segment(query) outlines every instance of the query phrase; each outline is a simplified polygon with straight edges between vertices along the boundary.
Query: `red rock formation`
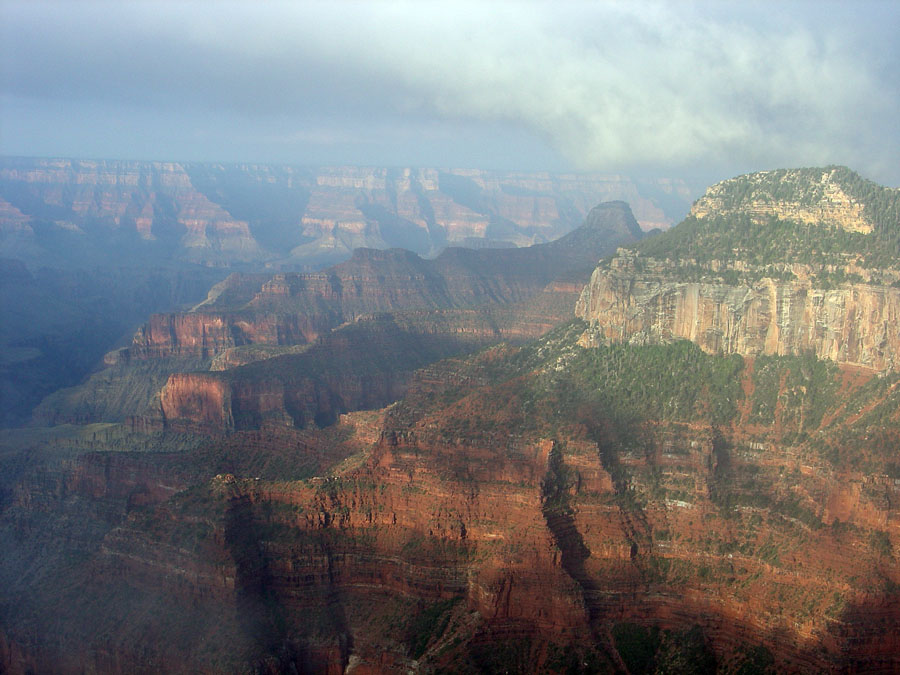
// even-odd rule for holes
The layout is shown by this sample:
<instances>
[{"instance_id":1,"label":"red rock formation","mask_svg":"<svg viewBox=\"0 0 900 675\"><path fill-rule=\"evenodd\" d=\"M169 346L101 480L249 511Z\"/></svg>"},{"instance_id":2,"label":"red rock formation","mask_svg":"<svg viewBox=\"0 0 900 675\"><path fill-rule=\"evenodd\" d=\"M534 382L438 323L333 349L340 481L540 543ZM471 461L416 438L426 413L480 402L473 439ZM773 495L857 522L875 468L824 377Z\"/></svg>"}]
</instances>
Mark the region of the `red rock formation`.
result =
<instances>
[{"instance_id":1,"label":"red rock formation","mask_svg":"<svg viewBox=\"0 0 900 675\"><path fill-rule=\"evenodd\" d=\"M747 643L765 645L780 671L891 670L897 667L894 544L900 534L896 481L884 475L823 462L814 440L792 446L779 438L798 431L786 417L778 427L751 424L739 409L730 424L713 426L705 419L632 421L631 440L587 401L568 411L550 394L529 404L529 392L557 369L556 357L547 372L497 378L518 350L501 346L467 361L444 361L418 374L405 400L384 412L344 415L334 426L315 431L270 428L216 439L206 448L159 458L153 453L91 453L49 477L19 480L15 508L33 513L70 502L73 494L115 514L111 504L131 504L132 513L103 535L101 551L87 563L97 576L86 588L118 607L96 578L143 602L163 593L171 640L158 640L159 623L152 615L129 615L140 635L113 631L107 655L99 662L96 648L59 654L45 646L22 652L17 632L5 648L19 662L100 664L112 673L182 654L193 670L215 670L225 650L236 663L257 663L242 646L256 628L296 646L286 658L300 670L339 671L351 664L377 672L395 672L419 665L460 666L476 648L505 649L521 640L540 647L530 662L543 668L555 649L598 649L616 662L611 628L624 621L679 631L698 625L720 663L740 663ZM220 424L228 400L279 411L292 389L215 389L216 377L202 374L171 379L164 400L194 410L198 419ZM863 400L862 413L892 409L890 383L849 377L847 397ZM859 451L858 440L875 428L835 414L839 399L822 418L830 437ZM216 635L227 630L230 642L214 656L183 645ZM279 480L278 461L306 465L307 480ZM748 410L757 410L760 396L786 397L746 387ZM208 393L202 402L178 393L181 385ZM191 613L198 609L218 618L218 629ZM258 624L235 623L234 616L254 616ZM878 467L878 454L866 454L864 461ZM194 486L171 496L171 487Z\"/></svg>"},{"instance_id":2,"label":"red rock formation","mask_svg":"<svg viewBox=\"0 0 900 675\"><path fill-rule=\"evenodd\" d=\"M256 276L234 275L211 291L208 299L188 314L155 315L135 335L131 348L109 355L108 362L178 356L214 357L230 348L246 345L288 346L310 343L340 324L379 313L518 305L505 317L498 314L493 336L530 337L541 333L570 314L570 295L597 258L620 242L633 240L641 234L625 203L610 203L596 208L583 226L555 242L522 249L482 250L449 249L432 262L404 250L358 249L350 260L319 274L275 274L265 280ZM450 326L446 314L436 317L433 327L443 324L452 333L471 332L465 312L457 314L465 323L457 329ZM546 285L559 277L557 286Z\"/></svg>"},{"instance_id":3,"label":"red rock formation","mask_svg":"<svg viewBox=\"0 0 900 675\"><path fill-rule=\"evenodd\" d=\"M303 344L314 341L320 333L331 327L331 322L322 317L300 315L268 314L214 314L206 312L193 312L184 314L156 314L136 332L131 348L108 355L107 362L111 363L132 358L145 359L185 356L194 356L205 359L221 353L230 347L253 344L264 345L290 345Z\"/></svg>"}]
</instances>

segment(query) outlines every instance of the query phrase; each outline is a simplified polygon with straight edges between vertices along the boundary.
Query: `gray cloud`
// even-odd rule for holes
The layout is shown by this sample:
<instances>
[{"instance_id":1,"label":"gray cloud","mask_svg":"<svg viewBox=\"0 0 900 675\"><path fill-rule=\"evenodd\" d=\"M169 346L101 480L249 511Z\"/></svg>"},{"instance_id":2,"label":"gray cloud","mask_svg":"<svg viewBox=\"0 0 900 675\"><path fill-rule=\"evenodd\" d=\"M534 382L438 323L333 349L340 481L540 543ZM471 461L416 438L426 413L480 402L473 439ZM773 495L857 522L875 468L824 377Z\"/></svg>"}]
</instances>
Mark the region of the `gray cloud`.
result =
<instances>
[{"instance_id":1,"label":"gray cloud","mask_svg":"<svg viewBox=\"0 0 900 675\"><path fill-rule=\"evenodd\" d=\"M271 144L276 137L291 146L353 144L370 122L403 145L415 144L414 132L427 128L510 129L510 138L526 133L558 150L580 169L618 170L645 167L754 167L842 162L896 182L898 133L894 119L900 106L894 33L900 13L889 3L871 3L851 13L849 6L796 3L784 8L773 4L525 3L163 3L6 3L5 11L3 94L18 99L99 104L235 119L235 131ZM444 164L439 156L419 163Z\"/></svg>"}]
</instances>

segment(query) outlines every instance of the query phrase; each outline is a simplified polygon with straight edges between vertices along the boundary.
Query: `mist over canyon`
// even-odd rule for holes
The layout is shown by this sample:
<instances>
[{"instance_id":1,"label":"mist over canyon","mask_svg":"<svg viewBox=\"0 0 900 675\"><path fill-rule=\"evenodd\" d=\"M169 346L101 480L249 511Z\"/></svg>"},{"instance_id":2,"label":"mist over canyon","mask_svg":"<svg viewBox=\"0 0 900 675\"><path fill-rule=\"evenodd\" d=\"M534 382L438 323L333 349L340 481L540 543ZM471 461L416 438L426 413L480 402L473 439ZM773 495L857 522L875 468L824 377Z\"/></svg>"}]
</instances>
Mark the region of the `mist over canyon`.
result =
<instances>
[{"instance_id":1,"label":"mist over canyon","mask_svg":"<svg viewBox=\"0 0 900 675\"><path fill-rule=\"evenodd\" d=\"M0 238L3 308L3 428L0 440L0 672L652 673L897 672L900 664L900 194L839 165L755 172L715 183L700 198L676 178L429 169L341 168L4 158L0 162Z\"/></svg>"}]
</instances>

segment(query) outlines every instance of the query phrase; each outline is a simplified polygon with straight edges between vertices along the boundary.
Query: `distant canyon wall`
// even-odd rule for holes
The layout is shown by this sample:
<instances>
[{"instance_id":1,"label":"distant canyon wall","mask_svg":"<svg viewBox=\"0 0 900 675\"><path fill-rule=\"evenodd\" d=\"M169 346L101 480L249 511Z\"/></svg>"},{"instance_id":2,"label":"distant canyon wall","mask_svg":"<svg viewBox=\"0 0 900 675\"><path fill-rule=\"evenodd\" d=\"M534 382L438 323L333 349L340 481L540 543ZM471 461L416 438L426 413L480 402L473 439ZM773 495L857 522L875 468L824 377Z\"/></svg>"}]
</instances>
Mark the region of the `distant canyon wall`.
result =
<instances>
[{"instance_id":1,"label":"distant canyon wall","mask_svg":"<svg viewBox=\"0 0 900 675\"><path fill-rule=\"evenodd\" d=\"M595 204L610 200L627 200L643 229L670 227L688 211L692 194L684 182L670 179L636 180L617 175L502 172L480 170L336 167L326 168L21 158L0 158L0 254L35 260L50 253L87 262L101 261L125 249L139 259L175 260L218 266L265 263L286 266L318 265L347 257L355 247L402 247L429 254L449 245L477 246L486 243L522 246L556 239L576 227Z\"/></svg>"}]
</instances>

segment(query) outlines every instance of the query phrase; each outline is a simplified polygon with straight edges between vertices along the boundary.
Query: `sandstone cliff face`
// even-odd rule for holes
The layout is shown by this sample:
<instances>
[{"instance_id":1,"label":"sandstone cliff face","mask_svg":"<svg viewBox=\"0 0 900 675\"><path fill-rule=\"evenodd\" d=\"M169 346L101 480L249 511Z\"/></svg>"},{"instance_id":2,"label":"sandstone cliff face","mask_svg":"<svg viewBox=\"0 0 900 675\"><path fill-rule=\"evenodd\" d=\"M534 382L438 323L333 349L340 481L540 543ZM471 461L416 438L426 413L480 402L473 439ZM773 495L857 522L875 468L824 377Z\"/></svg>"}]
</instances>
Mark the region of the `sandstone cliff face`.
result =
<instances>
[{"instance_id":1,"label":"sandstone cliff face","mask_svg":"<svg viewBox=\"0 0 900 675\"><path fill-rule=\"evenodd\" d=\"M258 313L260 314L211 314L202 311L184 314L153 314L134 336L131 347L108 354L105 361L110 365L134 358L141 359L193 356L204 359L213 357L231 347L253 344L262 345L288 345L305 344L314 340L334 324L330 317Z\"/></svg>"},{"instance_id":2,"label":"sandstone cliff face","mask_svg":"<svg viewBox=\"0 0 900 675\"><path fill-rule=\"evenodd\" d=\"M177 373L170 376L160 393L160 406L164 419L172 423L183 420L189 420L195 428L221 430L233 427L233 418L231 412L231 396L226 383L215 377L201 373Z\"/></svg>"},{"instance_id":3,"label":"sandstone cliff face","mask_svg":"<svg viewBox=\"0 0 900 675\"><path fill-rule=\"evenodd\" d=\"M827 290L816 288L807 280L784 281L768 278L746 285L706 282L682 282L669 280L666 273L674 270L674 266L639 259L622 251L606 269L598 268L583 291L576 307L576 315L590 322L604 339L642 344L663 343L678 339L689 339L711 353L734 353L750 356L761 354L787 355L813 351L820 358L884 371L897 369L900 362L900 289L866 284L846 284L839 288Z\"/></svg>"},{"instance_id":4,"label":"sandstone cliff face","mask_svg":"<svg viewBox=\"0 0 900 675\"><path fill-rule=\"evenodd\" d=\"M160 391L158 413L163 427L217 434L273 427L301 428L331 425L343 412L379 408L402 397L414 371L430 362L497 339L495 330L483 331L477 322L467 331L457 318L450 322L459 332L423 317L410 316L358 322L335 331L306 349L259 358L223 371L172 374Z\"/></svg>"}]
</instances>

